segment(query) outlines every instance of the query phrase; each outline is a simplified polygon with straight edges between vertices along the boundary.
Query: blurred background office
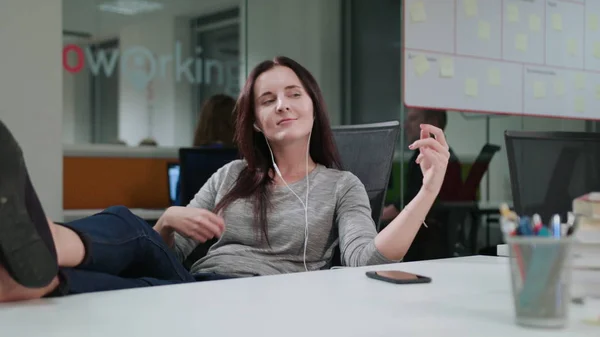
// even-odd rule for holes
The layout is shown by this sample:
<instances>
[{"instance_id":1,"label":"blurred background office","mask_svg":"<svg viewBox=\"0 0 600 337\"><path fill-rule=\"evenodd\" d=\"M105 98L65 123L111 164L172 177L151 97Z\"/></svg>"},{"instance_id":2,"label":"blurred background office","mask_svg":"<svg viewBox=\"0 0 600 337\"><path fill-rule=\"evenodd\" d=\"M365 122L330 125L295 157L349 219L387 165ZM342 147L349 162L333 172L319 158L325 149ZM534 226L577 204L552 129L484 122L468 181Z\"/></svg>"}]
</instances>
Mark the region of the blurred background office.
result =
<instances>
[{"instance_id":1,"label":"blurred background office","mask_svg":"<svg viewBox=\"0 0 600 337\"><path fill-rule=\"evenodd\" d=\"M69 210L93 207L79 202L71 190L90 179L80 174L81 166L92 167L98 163L82 162L80 157L92 157L94 153L105 153L120 144L120 148L141 148L131 156L173 159L178 148L194 146L194 135L203 114L202 108L213 95L236 97L249 69L262 60L281 54L296 59L313 73L321 85L333 125L357 124L407 119L407 110L403 107L401 54L402 21L401 0L48 0L8 0L0 2L1 42L34 39L26 54L37 56L28 58L13 57L1 60L3 88L8 86L17 73L11 69L30 62L49 59L26 73L22 86L34 79L45 78L46 82L37 84L46 102L53 102L44 122L55 138L62 136L61 148L69 159L61 163L52 161L54 176L51 182L37 173L33 182L40 182L49 192L42 193L54 216L60 218L60 208ZM499 203L512 200L509 172L503 137L505 130L596 131L599 127L594 121L469 113L447 110L446 134L461 167L462 179L466 180L472 167L486 144L499 146L499 151L492 151L472 198L478 209L497 209ZM404 129L399 137L386 203L403 206L408 162L412 156ZM457 247L456 255L474 253L501 240L496 225L487 218L490 210L469 218L484 229L478 233L477 247ZM126 199L94 196L100 205L123 202L135 207L168 208L168 199L148 199L146 191L125 193ZM109 178L120 183L118 176L134 172L154 172L152 177L159 176L165 167L148 168L147 164L118 164ZM18 109L42 110L47 106L25 106L5 93L0 118L12 118L16 124ZM39 18L20 23L10 18L37 14ZM44 147L26 146L32 159ZM39 8L39 1L48 10L42 14L28 11ZM62 202L49 199L66 192ZM45 145L50 148L56 153L58 145ZM23 128L22 135L35 135ZM20 44L12 43L15 48L24 48ZM58 94L63 103L55 102Z\"/></svg>"}]
</instances>

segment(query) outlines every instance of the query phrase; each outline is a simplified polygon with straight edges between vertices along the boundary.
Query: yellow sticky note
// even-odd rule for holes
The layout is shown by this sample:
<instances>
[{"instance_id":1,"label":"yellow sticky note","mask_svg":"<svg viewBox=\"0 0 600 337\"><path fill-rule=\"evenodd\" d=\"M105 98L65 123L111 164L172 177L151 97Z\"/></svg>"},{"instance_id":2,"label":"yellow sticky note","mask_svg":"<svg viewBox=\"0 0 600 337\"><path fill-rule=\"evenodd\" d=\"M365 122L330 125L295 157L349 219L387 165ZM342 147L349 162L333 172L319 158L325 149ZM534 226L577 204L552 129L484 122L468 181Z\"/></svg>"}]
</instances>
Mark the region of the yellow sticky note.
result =
<instances>
[{"instance_id":1,"label":"yellow sticky note","mask_svg":"<svg viewBox=\"0 0 600 337\"><path fill-rule=\"evenodd\" d=\"M565 94L565 85L563 80L561 79L556 79L554 82L554 92L557 96L561 96Z\"/></svg>"},{"instance_id":2,"label":"yellow sticky note","mask_svg":"<svg viewBox=\"0 0 600 337\"><path fill-rule=\"evenodd\" d=\"M596 98L600 100L600 85L597 85L596 88Z\"/></svg>"},{"instance_id":3,"label":"yellow sticky note","mask_svg":"<svg viewBox=\"0 0 600 337\"><path fill-rule=\"evenodd\" d=\"M410 7L410 13L411 19L413 23L422 22L426 21L427 18L424 4L422 1L418 1L413 3Z\"/></svg>"},{"instance_id":4,"label":"yellow sticky note","mask_svg":"<svg viewBox=\"0 0 600 337\"><path fill-rule=\"evenodd\" d=\"M477 79L471 78L467 78L465 84L465 91L466 95L473 97L479 96L478 95L478 83Z\"/></svg>"},{"instance_id":5,"label":"yellow sticky note","mask_svg":"<svg viewBox=\"0 0 600 337\"><path fill-rule=\"evenodd\" d=\"M585 112L585 98L580 96L575 98L575 111L581 113Z\"/></svg>"},{"instance_id":6,"label":"yellow sticky note","mask_svg":"<svg viewBox=\"0 0 600 337\"><path fill-rule=\"evenodd\" d=\"M577 41L577 40L573 38L569 38L567 42L567 50L569 55L573 56L577 55L578 48Z\"/></svg>"},{"instance_id":7,"label":"yellow sticky note","mask_svg":"<svg viewBox=\"0 0 600 337\"><path fill-rule=\"evenodd\" d=\"M560 14L556 13L552 15L552 25L554 29L558 31L562 31L563 29L563 24L562 17Z\"/></svg>"},{"instance_id":8,"label":"yellow sticky note","mask_svg":"<svg viewBox=\"0 0 600 337\"><path fill-rule=\"evenodd\" d=\"M597 31L599 27L599 16L596 14L590 14L588 17L588 29L591 31Z\"/></svg>"},{"instance_id":9,"label":"yellow sticky note","mask_svg":"<svg viewBox=\"0 0 600 337\"><path fill-rule=\"evenodd\" d=\"M528 36L524 34L517 34L515 38L515 46L517 50L523 51L527 51L528 47Z\"/></svg>"},{"instance_id":10,"label":"yellow sticky note","mask_svg":"<svg viewBox=\"0 0 600 337\"><path fill-rule=\"evenodd\" d=\"M585 75L583 74L576 74L575 82L576 84L576 88L580 90L586 89L585 88Z\"/></svg>"},{"instance_id":11,"label":"yellow sticky note","mask_svg":"<svg viewBox=\"0 0 600 337\"><path fill-rule=\"evenodd\" d=\"M491 26L489 22L480 20L478 24L478 38L486 40L490 40L491 30Z\"/></svg>"},{"instance_id":12,"label":"yellow sticky note","mask_svg":"<svg viewBox=\"0 0 600 337\"><path fill-rule=\"evenodd\" d=\"M427 72L430 68L430 66L428 61L426 57L422 55L418 55L413 58L413 62L415 70L419 76L421 76Z\"/></svg>"},{"instance_id":13,"label":"yellow sticky note","mask_svg":"<svg viewBox=\"0 0 600 337\"><path fill-rule=\"evenodd\" d=\"M542 98L546 97L546 83L545 83L541 81L535 81L534 84L534 97L537 98Z\"/></svg>"},{"instance_id":14,"label":"yellow sticky note","mask_svg":"<svg viewBox=\"0 0 600 337\"><path fill-rule=\"evenodd\" d=\"M531 31L538 32L541 30L541 19L538 15L532 14L529 18L529 26Z\"/></svg>"},{"instance_id":15,"label":"yellow sticky note","mask_svg":"<svg viewBox=\"0 0 600 337\"><path fill-rule=\"evenodd\" d=\"M507 13L508 21L511 22L518 22L519 20L519 9L516 5L512 4L509 4L508 7Z\"/></svg>"},{"instance_id":16,"label":"yellow sticky note","mask_svg":"<svg viewBox=\"0 0 600 337\"><path fill-rule=\"evenodd\" d=\"M594 57L598 59L600 59L600 42L595 42L594 45Z\"/></svg>"},{"instance_id":17,"label":"yellow sticky note","mask_svg":"<svg viewBox=\"0 0 600 337\"><path fill-rule=\"evenodd\" d=\"M489 85L496 86L502 85L501 84L501 75L499 70L495 68L492 68L488 69L488 81Z\"/></svg>"},{"instance_id":18,"label":"yellow sticky note","mask_svg":"<svg viewBox=\"0 0 600 337\"><path fill-rule=\"evenodd\" d=\"M478 0L464 0L463 2L465 10L465 13L467 17L473 17L477 16L478 10Z\"/></svg>"},{"instance_id":19,"label":"yellow sticky note","mask_svg":"<svg viewBox=\"0 0 600 337\"><path fill-rule=\"evenodd\" d=\"M453 77L454 75L454 62L453 58L449 57L443 57L439 59L440 71L440 77L449 78Z\"/></svg>"}]
</instances>

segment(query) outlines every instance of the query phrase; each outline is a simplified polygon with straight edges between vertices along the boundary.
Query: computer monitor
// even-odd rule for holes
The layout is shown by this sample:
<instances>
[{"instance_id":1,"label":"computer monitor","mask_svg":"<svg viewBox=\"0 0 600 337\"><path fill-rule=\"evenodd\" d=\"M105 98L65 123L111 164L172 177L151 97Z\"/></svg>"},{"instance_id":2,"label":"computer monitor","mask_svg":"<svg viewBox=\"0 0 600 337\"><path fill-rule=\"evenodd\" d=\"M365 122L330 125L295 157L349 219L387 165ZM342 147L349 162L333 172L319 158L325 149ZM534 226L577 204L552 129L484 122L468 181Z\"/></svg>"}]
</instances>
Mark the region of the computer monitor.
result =
<instances>
[{"instance_id":1,"label":"computer monitor","mask_svg":"<svg viewBox=\"0 0 600 337\"><path fill-rule=\"evenodd\" d=\"M180 168L180 185L179 200L182 205L186 205L190 202L211 176L215 173L222 167L228 163L239 158L239 153L237 149L231 148L182 148L179 150Z\"/></svg>"},{"instance_id":2,"label":"computer monitor","mask_svg":"<svg viewBox=\"0 0 600 337\"><path fill-rule=\"evenodd\" d=\"M180 175L180 163L167 163L167 172L168 190L170 205L173 206L180 206L178 199L178 195Z\"/></svg>"},{"instance_id":3,"label":"computer monitor","mask_svg":"<svg viewBox=\"0 0 600 337\"><path fill-rule=\"evenodd\" d=\"M600 134L584 132L543 132L507 131L505 135L515 211L524 215L531 216L535 213L539 214L544 222L549 221L553 214L558 214L564 219L567 213L572 210L572 200L587 193L600 190Z\"/></svg>"}]
</instances>

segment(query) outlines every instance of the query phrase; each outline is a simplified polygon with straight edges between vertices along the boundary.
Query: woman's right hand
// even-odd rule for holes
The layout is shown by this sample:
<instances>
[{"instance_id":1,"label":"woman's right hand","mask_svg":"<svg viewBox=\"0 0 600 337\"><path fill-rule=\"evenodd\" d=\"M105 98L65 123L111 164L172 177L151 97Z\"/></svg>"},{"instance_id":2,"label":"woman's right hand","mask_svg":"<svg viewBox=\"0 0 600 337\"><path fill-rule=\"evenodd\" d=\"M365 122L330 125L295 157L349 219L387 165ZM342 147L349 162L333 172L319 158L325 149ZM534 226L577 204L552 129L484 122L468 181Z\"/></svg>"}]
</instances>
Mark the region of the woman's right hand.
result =
<instances>
[{"instance_id":1,"label":"woman's right hand","mask_svg":"<svg viewBox=\"0 0 600 337\"><path fill-rule=\"evenodd\" d=\"M164 226L169 229L174 231L185 237L191 238L199 242L203 243L213 238L221 236L225 228L224 219L221 217L207 210L198 208L174 206L167 209L164 215Z\"/></svg>"}]
</instances>

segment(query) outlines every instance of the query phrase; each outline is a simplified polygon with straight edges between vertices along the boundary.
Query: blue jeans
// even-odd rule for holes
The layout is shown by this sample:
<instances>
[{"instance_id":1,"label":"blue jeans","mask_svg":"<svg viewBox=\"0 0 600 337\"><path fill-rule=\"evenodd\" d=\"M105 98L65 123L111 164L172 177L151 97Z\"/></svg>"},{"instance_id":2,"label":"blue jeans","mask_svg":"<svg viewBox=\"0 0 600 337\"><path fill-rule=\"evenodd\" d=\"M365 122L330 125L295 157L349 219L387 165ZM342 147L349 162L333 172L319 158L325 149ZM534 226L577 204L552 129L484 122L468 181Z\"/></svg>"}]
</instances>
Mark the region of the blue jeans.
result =
<instances>
[{"instance_id":1,"label":"blue jeans","mask_svg":"<svg viewBox=\"0 0 600 337\"><path fill-rule=\"evenodd\" d=\"M61 268L59 275L61 282L56 295L64 295L165 285L230 278L229 276L207 273L193 275L189 273L171 250L164 242L162 238L150 225L123 206L113 206L95 215L63 225L80 235L86 249L86 255L83 262L75 268Z\"/></svg>"}]
</instances>

